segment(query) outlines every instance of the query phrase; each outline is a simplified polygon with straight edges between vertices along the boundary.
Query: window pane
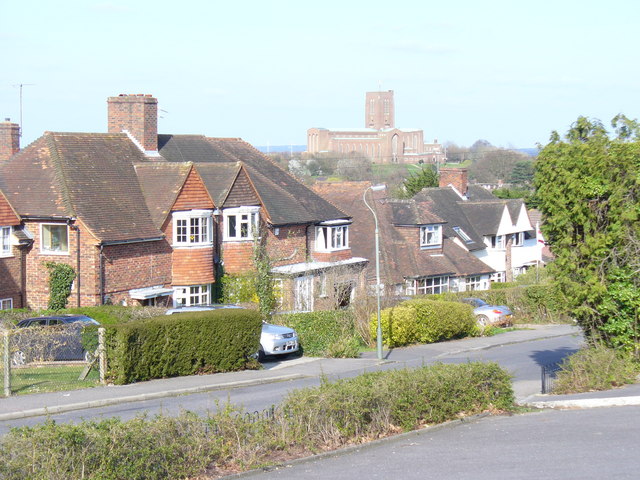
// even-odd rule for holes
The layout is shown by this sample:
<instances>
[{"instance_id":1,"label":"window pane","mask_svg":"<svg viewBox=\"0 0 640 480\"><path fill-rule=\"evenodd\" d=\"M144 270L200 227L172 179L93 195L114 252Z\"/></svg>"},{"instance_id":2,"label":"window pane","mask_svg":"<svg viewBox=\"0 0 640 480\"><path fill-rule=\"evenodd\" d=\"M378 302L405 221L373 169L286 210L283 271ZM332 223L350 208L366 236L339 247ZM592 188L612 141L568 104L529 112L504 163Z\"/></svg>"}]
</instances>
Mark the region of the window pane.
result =
<instances>
[{"instance_id":1,"label":"window pane","mask_svg":"<svg viewBox=\"0 0 640 480\"><path fill-rule=\"evenodd\" d=\"M235 215L231 215L229 216L228 217L228 237L230 237L234 238L237 236L236 223L236 217Z\"/></svg>"}]
</instances>

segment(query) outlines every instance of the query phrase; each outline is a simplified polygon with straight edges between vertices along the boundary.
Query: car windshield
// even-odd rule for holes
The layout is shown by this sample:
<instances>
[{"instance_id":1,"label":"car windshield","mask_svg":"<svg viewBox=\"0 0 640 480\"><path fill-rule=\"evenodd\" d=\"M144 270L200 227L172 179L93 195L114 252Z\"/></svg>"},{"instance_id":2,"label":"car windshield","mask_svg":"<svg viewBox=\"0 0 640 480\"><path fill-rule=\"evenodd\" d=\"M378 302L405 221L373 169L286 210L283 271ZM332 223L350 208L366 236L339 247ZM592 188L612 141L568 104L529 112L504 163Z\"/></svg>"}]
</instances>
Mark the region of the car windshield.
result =
<instances>
[{"instance_id":1,"label":"car windshield","mask_svg":"<svg viewBox=\"0 0 640 480\"><path fill-rule=\"evenodd\" d=\"M478 298L464 298L463 301L475 307L480 307L488 305L485 301Z\"/></svg>"}]
</instances>

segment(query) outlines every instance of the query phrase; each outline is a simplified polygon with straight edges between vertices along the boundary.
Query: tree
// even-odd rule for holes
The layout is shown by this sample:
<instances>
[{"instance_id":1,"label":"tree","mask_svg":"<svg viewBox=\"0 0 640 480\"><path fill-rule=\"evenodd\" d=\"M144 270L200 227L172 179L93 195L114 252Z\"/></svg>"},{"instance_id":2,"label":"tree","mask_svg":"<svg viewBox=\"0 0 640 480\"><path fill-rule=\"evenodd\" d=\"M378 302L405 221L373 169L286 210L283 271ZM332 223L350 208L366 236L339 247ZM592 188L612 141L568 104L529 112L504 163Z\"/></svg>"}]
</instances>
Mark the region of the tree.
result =
<instances>
[{"instance_id":1,"label":"tree","mask_svg":"<svg viewBox=\"0 0 640 480\"><path fill-rule=\"evenodd\" d=\"M630 351L639 356L640 268L640 133L637 122L620 115L611 122L616 135L611 139L601 122L580 116L563 138L554 131L549 142L542 150L536 163L535 183L540 209L544 214L543 231L556 257L550 268L568 307L591 341L602 341L608 345Z\"/></svg>"},{"instance_id":2,"label":"tree","mask_svg":"<svg viewBox=\"0 0 640 480\"><path fill-rule=\"evenodd\" d=\"M435 187L439 186L439 177L435 166L431 165L423 165L419 172L415 174L411 172L409 176L403 183L403 189L404 194L402 196L405 198L410 198L419 192L424 188Z\"/></svg>"},{"instance_id":3,"label":"tree","mask_svg":"<svg viewBox=\"0 0 640 480\"><path fill-rule=\"evenodd\" d=\"M513 184L519 185L526 186L530 185L533 179L534 173L534 166L533 161L529 160L522 160L516 162L513 167L509 181Z\"/></svg>"}]
</instances>

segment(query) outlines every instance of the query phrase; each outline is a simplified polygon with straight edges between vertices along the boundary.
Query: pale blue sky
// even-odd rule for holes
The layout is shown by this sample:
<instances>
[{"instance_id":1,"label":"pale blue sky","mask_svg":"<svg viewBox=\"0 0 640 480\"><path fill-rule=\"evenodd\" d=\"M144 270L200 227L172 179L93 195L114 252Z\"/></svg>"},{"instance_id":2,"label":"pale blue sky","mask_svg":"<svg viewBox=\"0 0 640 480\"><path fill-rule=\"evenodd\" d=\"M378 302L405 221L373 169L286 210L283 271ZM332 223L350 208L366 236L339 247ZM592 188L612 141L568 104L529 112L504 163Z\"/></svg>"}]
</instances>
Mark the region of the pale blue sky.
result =
<instances>
[{"instance_id":1,"label":"pale blue sky","mask_svg":"<svg viewBox=\"0 0 640 480\"><path fill-rule=\"evenodd\" d=\"M23 86L23 147L46 131L106 131L106 98L122 93L147 93L157 97L161 110L159 133L194 133L222 137L241 137L255 145L305 144L308 127L362 128L365 91L395 90L397 127L424 129L426 141L434 138L468 146L481 137L498 146L533 147L537 142L546 143L552 130L564 131L581 114L607 122L620 111L633 118L640 117L640 3L635 0L588 1L560 0L515 1L497 0L436 2L429 0L360 1L248 0L223 1L105 0L0 0L0 118L19 120L19 84L34 84Z\"/></svg>"}]
</instances>

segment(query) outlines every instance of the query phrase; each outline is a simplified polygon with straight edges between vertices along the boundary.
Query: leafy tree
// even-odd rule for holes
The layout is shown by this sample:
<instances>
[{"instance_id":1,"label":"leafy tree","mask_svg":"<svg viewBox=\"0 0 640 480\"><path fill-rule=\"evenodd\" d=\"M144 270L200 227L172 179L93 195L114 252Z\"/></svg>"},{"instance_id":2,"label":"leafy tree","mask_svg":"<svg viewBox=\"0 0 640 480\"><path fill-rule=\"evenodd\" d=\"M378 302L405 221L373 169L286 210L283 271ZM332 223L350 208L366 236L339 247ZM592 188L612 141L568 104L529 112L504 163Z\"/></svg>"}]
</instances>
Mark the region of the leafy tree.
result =
<instances>
[{"instance_id":1,"label":"leafy tree","mask_svg":"<svg viewBox=\"0 0 640 480\"><path fill-rule=\"evenodd\" d=\"M611 122L616 135L611 138L601 122L580 116L563 138L556 132L552 133L550 141L541 151L536 164L535 184L540 208L544 215L543 231L556 258L552 265L555 281L574 317L582 327L590 341L602 341L610 346L633 352L638 357L640 342L639 322L640 302L640 133L637 122L620 115Z\"/></svg>"},{"instance_id":2,"label":"leafy tree","mask_svg":"<svg viewBox=\"0 0 640 480\"><path fill-rule=\"evenodd\" d=\"M530 185L533 179L534 173L534 166L533 161L527 160L522 160L515 163L511 172L510 183L518 185Z\"/></svg>"},{"instance_id":3,"label":"leafy tree","mask_svg":"<svg viewBox=\"0 0 640 480\"><path fill-rule=\"evenodd\" d=\"M418 173L410 173L409 177L404 180L402 189L404 193L401 195L405 198L410 198L419 192L424 188L435 187L439 186L439 177L436 169L434 165L423 165Z\"/></svg>"}]
</instances>

